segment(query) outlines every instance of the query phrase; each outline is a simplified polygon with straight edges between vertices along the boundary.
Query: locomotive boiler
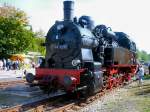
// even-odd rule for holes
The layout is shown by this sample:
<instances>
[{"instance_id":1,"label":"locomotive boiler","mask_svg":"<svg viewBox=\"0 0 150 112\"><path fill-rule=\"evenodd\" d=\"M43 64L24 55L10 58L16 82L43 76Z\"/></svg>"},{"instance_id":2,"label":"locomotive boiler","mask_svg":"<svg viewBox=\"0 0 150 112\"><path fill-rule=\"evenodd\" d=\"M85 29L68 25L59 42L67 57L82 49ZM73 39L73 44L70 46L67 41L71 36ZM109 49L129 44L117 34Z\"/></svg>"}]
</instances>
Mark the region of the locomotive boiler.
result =
<instances>
[{"instance_id":1,"label":"locomotive boiler","mask_svg":"<svg viewBox=\"0 0 150 112\"><path fill-rule=\"evenodd\" d=\"M122 32L113 32L110 27L106 27L105 25L100 25L94 26L93 20L88 16L82 16L78 19L73 15L74 11L74 1L64 1L64 17L63 21L56 21L54 25L50 29L47 33L45 47L46 45L46 55L44 60L40 67L36 68L36 74L34 75L30 73L27 74L26 78L29 83L36 81L38 86L45 92L50 92L54 91L61 90L68 92L74 92L76 91L81 93L90 95L100 91L105 88L111 88L125 82L130 80L132 75L136 72L136 46L134 42L130 40L128 35Z\"/></svg>"}]
</instances>

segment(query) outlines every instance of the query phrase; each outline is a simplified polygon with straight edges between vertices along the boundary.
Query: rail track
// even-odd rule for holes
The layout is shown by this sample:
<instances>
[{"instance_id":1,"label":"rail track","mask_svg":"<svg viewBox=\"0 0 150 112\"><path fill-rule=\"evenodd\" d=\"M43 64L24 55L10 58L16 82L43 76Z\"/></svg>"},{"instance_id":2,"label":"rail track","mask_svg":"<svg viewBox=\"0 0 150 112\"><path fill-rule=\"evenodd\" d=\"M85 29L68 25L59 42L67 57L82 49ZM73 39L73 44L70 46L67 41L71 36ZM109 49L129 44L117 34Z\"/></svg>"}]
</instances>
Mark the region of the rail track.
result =
<instances>
[{"instance_id":1,"label":"rail track","mask_svg":"<svg viewBox=\"0 0 150 112\"><path fill-rule=\"evenodd\" d=\"M89 104L98 99L100 99L105 95L106 95L112 91L114 91L119 88L123 86L121 85L119 86L114 88L110 90L111 89L107 90L103 90L102 92L98 93L97 94L86 99L76 99L74 98L70 100L70 96L68 99L68 96L64 93L56 94L52 96L48 96L37 100L35 100L31 102L27 102L23 104L5 108L1 109L0 108L0 112L70 112L72 110L76 111L82 108L83 107L87 106Z\"/></svg>"},{"instance_id":2,"label":"rail track","mask_svg":"<svg viewBox=\"0 0 150 112\"><path fill-rule=\"evenodd\" d=\"M99 99L104 95L109 92L113 90L105 90L105 91L98 93L97 94L86 99L73 99L75 98L71 99L73 100L67 99L67 95L65 93L57 95L58 96L49 97L41 99L31 102L26 103L21 105L17 105L12 107L9 107L4 109L0 109L0 112L70 112L72 110L76 111L85 106L91 103L97 99Z\"/></svg>"}]
</instances>

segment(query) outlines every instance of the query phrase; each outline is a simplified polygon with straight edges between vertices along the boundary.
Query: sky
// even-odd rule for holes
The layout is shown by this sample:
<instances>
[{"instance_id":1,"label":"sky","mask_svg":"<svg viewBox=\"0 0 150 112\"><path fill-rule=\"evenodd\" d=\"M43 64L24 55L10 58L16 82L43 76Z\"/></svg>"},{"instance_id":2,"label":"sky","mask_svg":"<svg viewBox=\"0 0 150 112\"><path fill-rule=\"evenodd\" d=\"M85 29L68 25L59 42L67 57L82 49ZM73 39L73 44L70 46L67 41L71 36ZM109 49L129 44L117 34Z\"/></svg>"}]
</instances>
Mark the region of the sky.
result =
<instances>
[{"instance_id":1,"label":"sky","mask_svg":"<svg viewBox=\"0 0 150 112\"><path fill-rule=\"evenodd\" d=\"M113 31L119 31L127 33L131 38L132 40L136 42L138 49L143 50L144 50L149 53L150 53L150 34L149 36L150 30L150 0L74 0L75 2L74 16L79 17L85 15L91 16L95 23L95 25L102 24L104 24L112 28ZM46 34L50 27L54 24L56 20L63 20L63 0L0 0L0 6L4 3L17 7L26 12L29 18L29 21L32 26L34 31L39 31L37 30L42 29Z\"/></svg>"}]
</instances>

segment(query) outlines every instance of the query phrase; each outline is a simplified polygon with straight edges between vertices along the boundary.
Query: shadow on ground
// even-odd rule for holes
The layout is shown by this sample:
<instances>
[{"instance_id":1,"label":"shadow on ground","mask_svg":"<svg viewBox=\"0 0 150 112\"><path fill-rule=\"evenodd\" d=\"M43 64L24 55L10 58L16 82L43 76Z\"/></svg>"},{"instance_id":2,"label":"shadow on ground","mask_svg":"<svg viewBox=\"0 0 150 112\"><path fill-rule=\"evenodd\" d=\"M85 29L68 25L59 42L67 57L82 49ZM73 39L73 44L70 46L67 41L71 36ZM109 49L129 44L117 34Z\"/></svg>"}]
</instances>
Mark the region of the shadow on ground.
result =
<instances>
[{"instance_id":1,"label":"shadow on ground","mask_svg":"<svg viewBox=\"0 0 150 112\"><path fill-rule=\"evenodd\" d=\"M142 85L140 88L139 86L135 92L135 95L148 95L150 98L150 84L145 84L147 85Z\"/></svg>"},{"instance_id":2,"label":"shadow on ground","mask_svg":"<svg viewBox=\"0 0 150 112\"><path fill-rule=\"evenodd\" d=\"M148 95L149 94L150 96L150 89L146 89L148 90L141 91L136 93L136 95Z\"/></svg>"}]
</instances>

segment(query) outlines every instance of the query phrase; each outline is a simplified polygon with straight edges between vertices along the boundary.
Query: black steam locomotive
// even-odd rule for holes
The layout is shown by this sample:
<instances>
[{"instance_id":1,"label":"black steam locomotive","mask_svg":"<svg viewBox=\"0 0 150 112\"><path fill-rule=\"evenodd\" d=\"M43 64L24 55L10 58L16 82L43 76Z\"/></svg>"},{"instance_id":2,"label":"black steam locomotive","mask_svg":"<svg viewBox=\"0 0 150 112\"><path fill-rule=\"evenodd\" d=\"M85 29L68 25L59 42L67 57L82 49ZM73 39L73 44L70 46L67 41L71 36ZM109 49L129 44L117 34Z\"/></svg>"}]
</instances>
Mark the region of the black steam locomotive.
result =
<instances>
[{"instance_id":1,"label":"black steam locomotive","mask_svg":"<svg viewBox=\"0 0 150 112\"><path fill-rule=\"evenodd\" d=\"M136 46L134 42L130 40L128 35L122 32L113 32L110 27L106 27L105 25L98 25L95 27L92 20L89 16L83 16L78 19L73 16L74 8L74 1L64 1L64 21L56 21L54 25L50 29L47 33L45 47L46 45L46 53L45 60L39 68L36 68L36 72L35 76L30 73L26 76L27 81L31 83L35 80L39 83L38 84L42 90L51 92L52 91L56 91L59 89L63 90L67 92L72 92L79 91L83 93L93 94L105 88L111 88L120 84L130 80L132 75L136 72Z\"/></svg>"}]
</instances>

